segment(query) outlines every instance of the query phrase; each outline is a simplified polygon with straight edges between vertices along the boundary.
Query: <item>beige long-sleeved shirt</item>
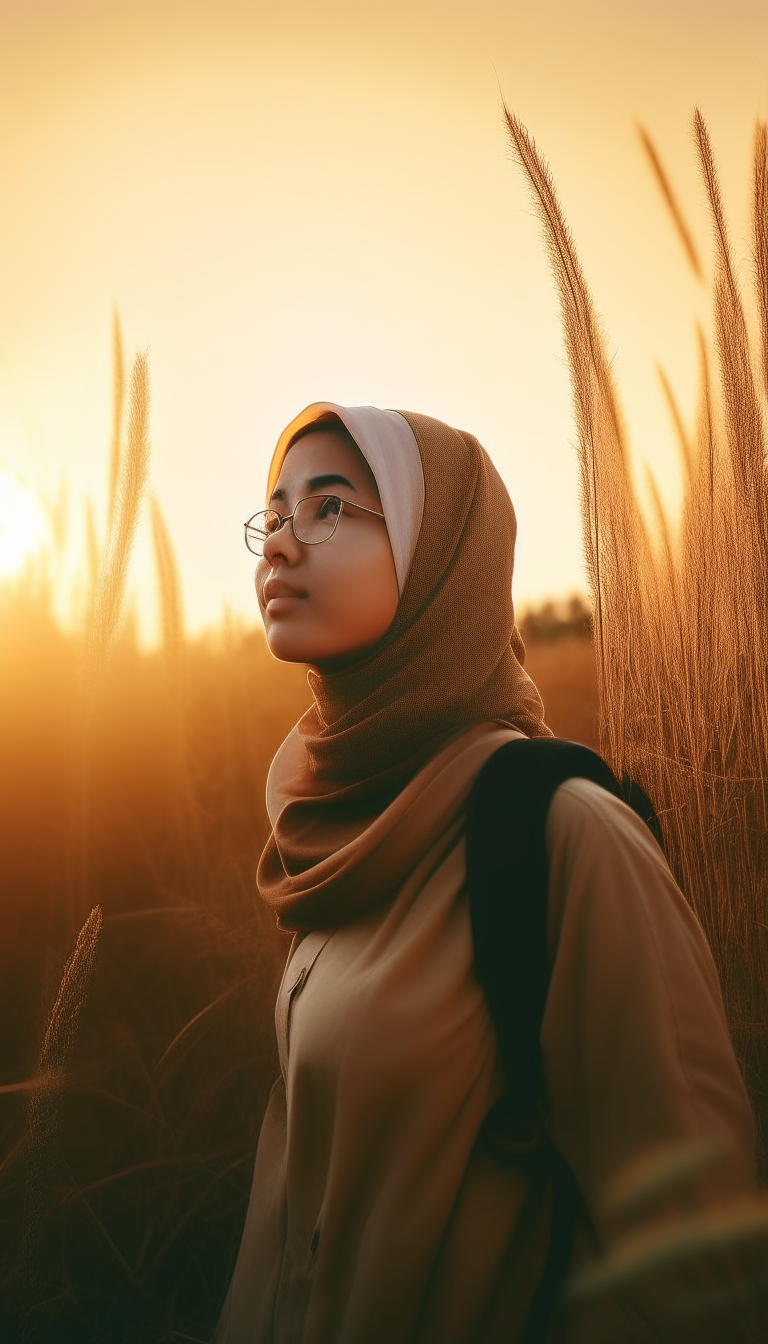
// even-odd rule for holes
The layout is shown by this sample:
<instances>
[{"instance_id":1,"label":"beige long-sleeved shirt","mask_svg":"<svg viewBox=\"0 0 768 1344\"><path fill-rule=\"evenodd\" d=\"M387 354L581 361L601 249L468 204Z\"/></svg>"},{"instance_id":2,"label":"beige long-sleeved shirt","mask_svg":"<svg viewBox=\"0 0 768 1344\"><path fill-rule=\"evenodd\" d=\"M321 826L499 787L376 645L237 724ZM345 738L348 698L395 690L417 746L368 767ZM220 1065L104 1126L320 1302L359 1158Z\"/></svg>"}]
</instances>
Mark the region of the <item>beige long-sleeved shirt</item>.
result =
<instances>
[{"instance_id":1,"label":"beige long-sleeved shirt","mask_svg":"<svg viewBox=\"0 0 768 1344\"><path fill-rule=\"evenodd\" d=\"M534 1177L488 1142L482 1122L504 1088L495 1034L474 969L461 833L446 855L424 854L392 904L340 929L311 934L294 943L278 997L276 1016L281 1065L262 1130L240 1253L215 1340L221 1344L510 1344L522 1337L548 1244L551 1188L547 1172ZM573 780L558 788L548 816L550 985L541 1037L553 1139L575 1173L587 1212L573 1252L575 1269L628 1231L604 1210L606 1193L640 1158L710 1140L720 1158L661 1198L666 1216L686 1206L705 1210L754 1191L752 1116L728 1037L715 970L704 936L647 828L627 807L589 781ZM554 1319L552 1344L620 1344L656 1340L719 1340L720 1318L730 1321L723 1343L752 1338L735 1307L697 1314L695 1296L717 1279L721 1266L682 1262Z\"/></svg>"}]
</instances>

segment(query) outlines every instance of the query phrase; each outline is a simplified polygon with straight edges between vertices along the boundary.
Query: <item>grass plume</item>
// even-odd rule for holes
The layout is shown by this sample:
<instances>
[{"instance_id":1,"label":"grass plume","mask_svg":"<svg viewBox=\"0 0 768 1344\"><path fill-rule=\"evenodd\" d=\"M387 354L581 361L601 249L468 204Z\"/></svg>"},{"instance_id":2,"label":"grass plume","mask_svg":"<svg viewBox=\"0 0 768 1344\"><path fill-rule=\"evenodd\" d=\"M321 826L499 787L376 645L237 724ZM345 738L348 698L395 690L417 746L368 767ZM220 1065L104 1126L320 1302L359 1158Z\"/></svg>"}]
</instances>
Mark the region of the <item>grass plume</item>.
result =
<instances>
[{"instance_id":1,"label":"grass plume","mask_svg":"<svg viewBox=\"0 0 768 1344\"><path fill-rule=\"evenodd\" d=\"M67 875L69 913L81 917L89 901L89 865L91 816L90 775L94 696L123 619L129 562L147 481L150 450L148 432L149 400L148 362L146 353L136 353L131 375L127 433L124 451L120 449L120 421L122 414L122 352L119 327L115 316L115 419L112 445L109 507L105 543L99 548L92 508L86 508L86 532L91 580L86 620L81 642L80 700L75 717ZM113 496L114 471L119 471Z\"/></svg>"},{"instance_id":2,"label":"grass plume","mask_svg":"<svg viewBox=\"0 0 768 1344\"><path fill-rule=\"evenodd\" d=\"M753 216L755 282L761 341L760 364L762 370L764 392L768 398L768 125L758 122L756 127L754 149Z\"/></svg>"},{"instance_id":3,"label":"grass plume","mask_svg":"<svg viewBox=\"0 0 768 1344\"><path fill-rule=\"evenodd\" d=\"M121 328L117 311L113 315L113 422L110 454L107 517L107 536L111 537L114 528L122 450L122 431L124 407L125 379Z\"/></svg>"},{"instance_id":4,"label":"grass plume","mask_svg":"<svg viewBox=\"0 0 768 1344\"><path fill-rule=\"evenodd\" d=\"M700 331L700 388L695 433L687 435L669 383L664 385L685 460L680 525L672 532L653 482L651 491L662 545L651 547L627 466L622 423L598 322L548 167L521 122L504 109L512 147L533 192L559 292L574 399L581 473L585 552L593 596L599 684L601 748L618 775L628 772L644 786L659 811L672 870L703 923L716 959L733 1037L757 1115L762 1169L768 1176L768 685L764 660L768 641L768 499L765 468L766 381L754 378L754 365L764 361L768 336L768 189L765 128L759 125L755 141L754 198L754 291L763 349L753 352L730 244L715 161L705 120L695 111L694 134L714 236L714 359Z\"/></svg>"},{"instance_id":5,"label":"grass plume","mask_svg":"<svg viewBox=\"0 0 768 1344\"><path fill-rule=\"evenodd\" d=\"M43 1040L37 1070L40 1075L53 1077L63 1072L76 1040L79 1014L86 997L102 923L102 908L95 905L79 932L74 949L65 966L57 997L54 1004Z\"/></svg>"},{"instance_id":6,"label":"grass plume","mask_svg":"<svg viewBox=\"0 0 768 1344\"><path fill-rule=\"evenodd\" d=\"M86 684L92 689L113 644L123 611L129 562L147 480L150 450L148 432L149 398L148 362L146 352L136 354L131 374L128 423L125 449L121 457L114 515L102 556L97 585L92 624L86 650Z\"/></svg>"},{"instance_id":7,"label":"grass plume","mask_svg":"<svg viewBox=\"0 0 768 1344\"><path fill-rule=\"evenodd\" d=\"M585 563L594 600L594 626L600 694L604 712L601 717L602 742L610 760L618 757L624 732L626 697L630 690L619 670L627 656L633 661L630 682L636 678L632 624L635 597L649 562L649 542L631 482L625 433L601 326L547 165L526 128L505 106L504 113L514 154L529 180L559 294L566 347L571 368L577 429ZM605 622L610 612L610 628Z\"/></svg>"},{"instance_id":8,"label":"grass plume","mask_svg":"<svg viewBox=\"0 0 768 1344\"><path fill-rule=\"evenodd\" d=\"M690 266L697 279L703 281L703 270L691 231L686 221L667 173L654 143L649 134L642 125L637 125L637 131L653 172L657 185L664 200Z\"/></svg>"},{"instance_id":9,"label":"grass plume","mask_svg":"<svg viewBox=\"0 0 768 1344\"><path fill-rule=\"evenodd\" d=\"M95 906L79 932L73 952L67 960L39 1054L37 1073L40 1084L30 1091L27 1110L28 1124L28 1170L26 1203L21 1244L25 1304L22 1339L41 1337L36 1298L40 1273L38 1241L47 1181L53 1157L53 1147L58 1126L59 1110L68 1064L76 1041L80 1014L88 992L102 923L102 910Z\"/></svg>"}]
</instances>

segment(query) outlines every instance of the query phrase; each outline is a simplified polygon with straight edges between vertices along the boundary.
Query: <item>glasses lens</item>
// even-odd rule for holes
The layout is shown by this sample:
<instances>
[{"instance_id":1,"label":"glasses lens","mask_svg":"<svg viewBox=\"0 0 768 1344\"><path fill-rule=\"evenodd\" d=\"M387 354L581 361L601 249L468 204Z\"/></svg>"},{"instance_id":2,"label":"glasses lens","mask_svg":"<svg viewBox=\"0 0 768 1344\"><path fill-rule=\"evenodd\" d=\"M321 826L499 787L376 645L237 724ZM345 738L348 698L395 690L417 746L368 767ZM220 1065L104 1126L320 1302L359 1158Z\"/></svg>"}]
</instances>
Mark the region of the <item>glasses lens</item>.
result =
<instances>
[{"instance_id":1,"label":"glasses lens","mask_svg":"<svg viewBox=\"0 0 768 1344\"><path fill-rule=\"evenodd\" d=\"M295 509L293 521L295 534L299 540L307 544L317 544L326 540L333 534L341 511L341 500L335 496L314 496L300 501Z\"/></svg>"},{"instance_id":2,"label":"glasses lens","mask_svg":"<svg viewBox=\"0 0 768 1344\"><path fill-rule=\"evenodd\" d=\"M253 553L259 556L263 555L263 543L271 533L279 529L282 520L279 514L272 510L264 510L254 515L245 525L245 539L248 549Z\"/></svg>"}]
</instances>

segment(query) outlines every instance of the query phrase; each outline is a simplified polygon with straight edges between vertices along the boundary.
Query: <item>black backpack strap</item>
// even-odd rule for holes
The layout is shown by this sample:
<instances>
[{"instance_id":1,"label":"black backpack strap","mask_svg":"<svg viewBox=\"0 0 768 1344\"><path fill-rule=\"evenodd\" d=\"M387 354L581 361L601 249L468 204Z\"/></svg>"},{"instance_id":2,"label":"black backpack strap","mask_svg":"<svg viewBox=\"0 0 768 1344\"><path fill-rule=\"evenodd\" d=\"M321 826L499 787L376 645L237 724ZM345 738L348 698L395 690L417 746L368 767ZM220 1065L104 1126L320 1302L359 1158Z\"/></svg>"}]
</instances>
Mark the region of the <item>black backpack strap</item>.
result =
<instances>
[{"instance_id":1,"label":"black backpack strap","mask_svg":"<svg viewBox=\"0 0 768 1344\"><path fill-rule=\"evenodd\" d=\"M624 800L645 822L659 844L663 849L663 837L660 823L651 800L641 786L625 772L622 776L622 793Z\"/></svg>"},{"instance_id":2,"label":"black backpack strap","mask_svg":"<svg viewBox=\"0 0 768 1344\"><path fill-rule=\"evenodd\" d=\"M488 1001L510 1087L509 1120L519 1119L521 1134L535 1121L541 1096L539 1036L549 981L547 958L547 910L548 876L545 841L546 820L551 797L562 782L575 776L591 779L618 797L623 796L616 778L601 757L584 746L559 739L514 739L491 756L478 775L469 798L466 829L467 875L476 969Z\"/></svg>"},{"instance_id":3,"label":"black backpack strap","mask_svg":"<svg viewBox=\"0 0 768 1344\"><path fill-rule=\"evenodd\" d=\"M548 874L545 833L549 805L556 789L570 777L588 778L634 807L660 841L662 836L648 796L625 775L623 790L604 759L584 746L560 739L518 739L506 744L490 757L479 774L469 797L466 834L467 879L476 968L487 998L509 1086L493 1117L519 1145L549 1162L553 1176L552 1230L548 1257L526 1329L525 1344L544 1339L556 1297L569 1263L580 1194L570 1169L548 1140L540 1144L543 1089L539 1038L548 988L547 925Z\"/></svg>"}]
</instances>

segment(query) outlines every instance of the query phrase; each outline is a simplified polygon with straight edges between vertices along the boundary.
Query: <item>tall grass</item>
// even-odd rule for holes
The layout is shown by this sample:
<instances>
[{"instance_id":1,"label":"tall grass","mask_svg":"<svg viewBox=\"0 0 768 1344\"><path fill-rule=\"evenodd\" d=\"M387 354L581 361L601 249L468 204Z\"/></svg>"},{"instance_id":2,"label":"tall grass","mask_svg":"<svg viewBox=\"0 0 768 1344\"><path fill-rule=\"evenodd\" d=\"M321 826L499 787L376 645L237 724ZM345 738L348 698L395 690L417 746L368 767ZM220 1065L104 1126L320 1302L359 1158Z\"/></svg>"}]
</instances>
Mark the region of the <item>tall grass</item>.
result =
<instances>
[{"instance_id":1,"label":"tall grass","mask_svg":"<svg viewBox=\"0 0 768 1344\"><path fill-rule=\"evenodd\" d=\"M149 393L146 357L138 356L129 381L127 434L122 339L115 318L113 418L103 536L92 513L88 526L92 597L79 637L58 629L44 577L0 594L0 639L4 692L0 700L0 823L6 890L5 941L0 946L0 1025L9 1078L36 1078L37 1003L62 899L61 876L73 821L69 800L74 758L79 762L78 873L67 917L73 930L96 899L105 911L101 947L75 1045L66 1055L68 1091L57 1095L58 1149L48 1147L33 1224L37 1261L47 1267L35 1312L50 1334L100 1342L204 1339L214 1323L237 1247L261 1113L275 1069L271 1008L286 942L256 900L252 873L266 834L264 784L271 755L309 700L303 670L274 663L260 634L229 623L203 640L188 639L172 541L156 500L151 515L161 605L162 651L142 654L124 614L129 558L147 482ZM766 1023L764 910L766 895L764 680L757 673L765 632L760 611L759 409L768 389L768 257L766 128L756 136L754 251L764 375L751 379L748 343L703 122L698 137L717 234L718 336L713 354L701 337L701 392L695 441L689 443L677 411L687 493L677 535L658 507L663 542L654 547L632 486L626 437L597 316L546 166L521 124L509 116L510 133L539 200L561 293L579 426L585 546L593 586L601 745L615 767L638 778L658 803L675 872L703 919L719 960L731 1020L755 1100L762 1106L760 1056ZM554 614L530 620L528 667L543 691L549 721L558 733L591 742L597 704L592 648L565 616L555 618L557 640L540 641ZM0 1080L0 1333L17 1318L24 1280L18 1251L24 1206L24 1159L28 1086Z\"/></svg>"},{"instance_id":2,"label":"tall grass","mask_svg":"<svg viewBox=\"0 0 768 1344\"><path fill-rule=\"evenodd\" d=\"M13 1340L25 1312L43 1339L72 1338L83 1344L147 1344L210 1337L231 1272L244 1217L260 1120L277 1069L272 1010L287 941L256 896L254 873L267 833L264 799L267 768L278 744L309 702L305 670L273 661L261 634L229 619L202 639L187 636L173 545L158 503L152 512L164 644L156 652L140 652L129 621L116 631L90 701L88 889L104 910L99 952L74 1047L66 1055L53 1125L28 1124L27 1096L53 1079L39 1076L39 1042L50 1028L38 1010L74 936L76 906L63 922L61 878L67 847L73 743L69 722L79 701L80 647L89 627L67 635L54 620L50 587L43 571L0 588L0 846L3 856L4 932L0 951L0 1340ZM527 664L544 693L550 722L564 735L592 741L596 700L592 651L579 605L530 613L526 626ZM28 1233L26 1261L19 1254L26 1204ZM109 536L108 517L94 521L93 535ZM30 1153L39 1159L28 1184Z\"/></svg>"},{"instance_id":3,"label":"tall grass","mask_svg":"<svg viewBox=\"0 0 768 1344\"><path fill-rule=\"evenodd\" d=\"M761 347L753 350L707 128L699 111L694 116L694 137L714 239L713 350L699 332L701 375L695 438L690 443L668 389L684 453L684 495L679 525L672 529L655 491L658 542L654 544L631 479L626 432L599 322L548 167L524 125L505 108L512 150L532 189L559 293L576 411L585 551L594 602L600 745L617 774L627 772L644 786L660 813L667 854L680 885L704 924L718 965L731 1030L757 1114L762 1172L768 1177L768 843L768 499L765 469L765 422L768 381L768 181L765 126L758 125L755 142L753 205L754 296ZM694 271L702 272L689 232L648 136L645 144Z\"/></svg>"},{"instance_id":4,"label":"tall grass","mask_svg":"<svg viewBox=\"0 0 768 1344\"><path fill-rule=\"evenodd\" d=\"M127 433L124 448L120 443L120 417L122 409L121 354L119 326L115 325L115 421L110 474L110 498L106 539L98 572L92 617L86 637L84 674L87 697L91 695L118 633L125 598L129 562L147 482L150 450L148 432L149 392L148 363L146 352L136 354L131 374Z\"/></svg>"},{"instance_id":5,"label":"tall grass","mask_svg":"<svg viewBox=\"0 0 768 1344\"><path fill-rule=\"evenodd\" d=\"M90 504L85 516L90 595L79 632L67 636L54 620L51 585L43 566L0 589L0 754L0 837L3 852L4 936L0 950L0 1335L109 1341L207 1337L219 1308L237 1245L260 1116L276 1069L271 1009L286 942L255 898L253 872L266 836L263 784L276 746L307 704L304 670L277 668L260 636L228 622L221 632L191 643L185 636L182 597L172 543L157 500L151 510L163 634L161 651L142 655L125 611L130 558L149 472L147 357L136 357L130 379L126 426L122 340L114 319L114 406L106 510L101 528ZM41 985L77 926L92 892L104 910L102 954L84 1007L95 923L87 920L48 1022L38 1021ZM35 1071L35 1039L45 1040ZM61 885L69 861L69 900Z\"/></svg>"},{"instance_id":6,"label":"tall grass","mask_svg":"<svg viewBox=\"0 0 768 1344\"><path fill-rule=\"evenodd\" d=\"M56 627L46 586L30 581L0 595L0 754L0 842L3 854L4 936L0 946L0 1105L0 1338L11 1340L23 1314L40 1322L40 1338L156 1342L176 1331L203 1339L213 1326L236 1251L261 1113L275 1074L273 1000L287 941L255 898L254 869L266 836L264 788L269 759L309 696L303 670L277 667L259 634L236 628L182 645L184 694L172 716L165 652L141 653L130 624L117 637L93 699L89 767L88 877L103 909L101 945L76 1044L63 1063L67 1086L56 1098L55 1127L26 1113L25 1098L40 1083L38 1039L53 1040L51 1023L38 1020L45 984L71 936L63 932L61 874L67 847L72 742L69 719L78 700L79 642ZM20 1256L25 1205L27 1215L30 1274ZM185 757L178 757L177 721L184 731ZM178 795L190 797L190 811L179 816Z\"/></svg>"},{"instance_id":7,"label":"tall grass","mask_svg":"<svg viewBox=\"0 0 768 1344\"><path fill-rule=\"evenodd\" d=\"M759 122L755 134L753 195L753 207L755 250L755 279L761 343L760 358L764 394L768 397L768 125Z\"/></svg>"},{"instance_id":8,"label":"tall grass","mask_svg":"<svg viewBox=\"0 0 768 1344\"><path fill-rule=\"evenodd\" d=\"M111 537L114 527L122 453L122 440L125 382L122 336L118 314L116 310L113 315L113 419L109 469L109 487L107 509L107 538Z\"/></svg>"},{"instance_id":9,"label":"tall grass","mask_svg":"<svg viewBox=\"0 0 768 1344\"><path fill-rule=\"evenodd\" d=\"M76 920L90 901L91 764L94 698L123 618L129 563L148 477L149 457L149 382L147 353L137 353L131 373L127 433L123 444L124 373L120 325L115 313L113 333L114 394L107 519L103 546L99 547L93 511L89 501L86 514L86 536L91 584L84 628L81 635L81 668L78 703L74 715L68 875L68 921Z\"/></svg>"},{"instance_id":10,"label":"tall grass","mask_svg":"<svg viewBox=\"0 0 768 1344\"><path fill-rule=\"evenodd\" d=\"M163 657L165 662L168 729L173 765L170 772L174 811L174 823L178 836L179 849L187 855L190 865L194 867L206 863L205 848L202 838L200 809L196 796L193 763L187 729L187 703L189 691L184 625L183 597L174 548L159 502L153 494L151 502L151 523L160 605Z\"/></svg>"},{"instance_id":11,"label":"tall grass","mask_svg":"<svg viewBox=\"0 0 768 1344\"><path fill-rule=\"evenodd\" d=\"M703 283L704 277L703 268L691 232L678 201L670 180L655 146L650 136L643 126L638 126L638 133L663 198L668 209L684 250L687 259L696 278Z\"/></svg>"},{"instance_id":12,"label":"tall grass","mask_svg":"<svg viewBox=\"0 0 768 1344\"><path fill-rule=\"evenodd\" d=\"M24 1217L20 1249L21 1258L23 1319L21 1332L23 1340L45 1339L47 1324L40 1316L39 1307L41 1270L39 1233L58 1124L65 1075L76 1039L80 1015L88 991L102 920L102 910L96 905L81 929L74 949L66 964L44 1036L37 1067L37 1086L29 1094L27 1113L29 1150Z\"/></svg>"}]
</instances>

